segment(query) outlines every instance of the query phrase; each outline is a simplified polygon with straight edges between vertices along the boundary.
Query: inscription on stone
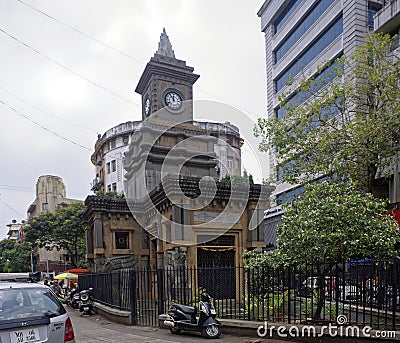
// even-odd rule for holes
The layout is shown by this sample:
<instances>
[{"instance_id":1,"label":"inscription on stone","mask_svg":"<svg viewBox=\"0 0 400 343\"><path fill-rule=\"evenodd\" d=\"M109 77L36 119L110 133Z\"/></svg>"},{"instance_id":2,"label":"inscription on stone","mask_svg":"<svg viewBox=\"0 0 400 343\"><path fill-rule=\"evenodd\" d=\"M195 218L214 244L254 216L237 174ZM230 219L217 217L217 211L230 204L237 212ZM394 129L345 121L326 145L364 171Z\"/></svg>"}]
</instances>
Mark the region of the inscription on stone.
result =
<instances>
[{"instance_id":1,"label":"inscription on stone","mask_svg":"<svg viewBox=\"0 0 400 343\"><path fill-rule=\"evenodd\" d=\"M230 213L211 212L203 211L194 211L194 222L211 222L211 221L215 223L225 223L234 224L239 223L240 218L240 214Z\"/></svg>"}]
</instances>

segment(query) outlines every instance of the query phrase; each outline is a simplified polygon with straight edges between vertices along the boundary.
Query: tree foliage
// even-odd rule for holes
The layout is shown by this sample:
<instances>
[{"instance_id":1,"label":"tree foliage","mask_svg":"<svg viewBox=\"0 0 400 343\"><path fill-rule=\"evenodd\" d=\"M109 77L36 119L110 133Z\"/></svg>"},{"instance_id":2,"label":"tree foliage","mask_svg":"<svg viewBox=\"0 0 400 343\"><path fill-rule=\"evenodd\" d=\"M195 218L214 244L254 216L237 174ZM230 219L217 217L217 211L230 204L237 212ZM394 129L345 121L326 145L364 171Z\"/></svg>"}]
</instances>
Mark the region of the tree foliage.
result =
<instances>
[{"instance_id":1,"label":"tree foliage","mask_svg":"<svg viewBox=\"0 0 400 343\"><path fill-rule=\"evenodd\" d=\"M30 271L31 259L31 249L28 243L18 244L13 240L5 239L0 242L0 271L5 272L25 272Z\"/></svg>"},{"instance_id":2,"label":"tree foliage","mask_svg":"<svg viewBox=\"0 0 400 343\"><path fill-rule=\"evenodd\" d=\"M306 78L301 81L293 81L289 88L296 88L297 99L306 101L287 101L289 94L283 94L280 100L286 114L280 118L259 118L255 133L262 138L260 148L263 152L273 148L278 168L283 173L283 180L293 183L305 183L319 175L334 175L356 182L363 191L374 191L374 180L378 174L382 176L389 172L388 166L392 163L399 149L400 115L400 59L393 54L393 40L388 35L372 34L366 38L365 44L359 48L351 57L343 57L336 61L335 71L330 77L332 81L327 85L327 78ZM326 65L321 67L321 72Z\"/></svg>"},{"instance_id":3,"label":"tree foliage","mask_svg":"<svg viewBox=\"0 0 400 343\"><path fill-rule=\"evenodd\" d=\"M54 213L50 212L42 213L37 217L30 220L29 225L25 233L25 239L29 242L40 247L46 247L59 250L65 249L71 257L71 263L75 266L83 265L85 250L85 231L84 226L78 214L84 209L84 205L80 203L73 203L66 207L57 209Z\"/></svg>"},{"instance_id":4,"label":"tree foliage","mask_svg":"<svg viewBox=\"0 0 400 343\"><path fill-rule=\"evenodd\" d=\"M282 222L277 229L277 238L278 249L262 254L253 251L245 254L249 266L255 267L270 266L274 268L287 267L285 266L307 269L307 264L312 262L314 275L318 277L318 291L316 297L316 308L313 314L313 319L320 319L324 302L324 276L336 265L341 265L342 262L350 259L371 258L375 261L384 260L391 260L399 252L395 250L400 245L400 232L397 222L387 214L386 202L376 198L370 193L365 194L358 191L354 185L348 185L342 182L331 182L325 181L321 183L311 183L305 186L304 194L291 202L284 205L285 212L282 217Z\"/></svg>"},{"instance_id":5,"label":"tree foliage","mask_svg":"<svg viewBox=\"0 0 400 343\"><path fill-rule=\"evenodd\" d=\"M364 194L356 190L356 186L343 183L331 183L326 181L306 185L304 195L285 205L285 211L282 217L282 223L277 227L278 248L270 253L266 253L260 256L254 253L248 253L249 263L254 266L265 264L274 266L285 265L300 265L311 260L320 261L331 265L349 259L359 258L390 259L397 253L395 249L400 242L400 232L396 221L388 215L385 201L374 198L372 194Z\"/></svg>"}]
</instances>

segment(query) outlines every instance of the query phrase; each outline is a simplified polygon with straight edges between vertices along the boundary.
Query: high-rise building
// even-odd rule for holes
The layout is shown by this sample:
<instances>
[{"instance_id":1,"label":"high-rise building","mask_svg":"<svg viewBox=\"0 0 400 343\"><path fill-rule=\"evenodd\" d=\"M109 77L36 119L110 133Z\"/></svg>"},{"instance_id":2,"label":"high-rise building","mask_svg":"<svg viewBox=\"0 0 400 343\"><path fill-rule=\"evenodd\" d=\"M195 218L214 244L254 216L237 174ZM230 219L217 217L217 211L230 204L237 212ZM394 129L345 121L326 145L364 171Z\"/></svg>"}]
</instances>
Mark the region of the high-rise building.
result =
<instances>
[{"instance_id":1,"label":"high-rise building","mask_svg":"<svg viewBox=\"0 0 400 343\"><path fill-rule=\"evenodd\" d=\"M269 118L276 117L280 118L284 116L285 110L279 106L279 96L283 94L301 106L298 98L292 97L290 93L294 95L295 89L290 89L287 83L291 78L318 77L318 68L327 61L332 62L343 54L351 55L359 45L363 43L366 35L373 31L373 17L382 6L383 1L351 0L290 0L286 1L266 0L257 14L261 19L261 28L265 35L267 88L267 113ZM283 203L299 191L292 185L280 182L280 175L274 166L275 156L272 150L269 159L270 171L275 177L278 183L276 191L277 203ZM328 69L321 72L319 77L323 78L333 70L334 63Z\"/></svg>"},{"instance_id":2,"label":"high-rise building","mask_svg":"<svg viewBox=\"0 0 400 343\"><path fill-rule=\"evenodd\" d=\"M343 55L349 56L364 42L365 36L375 30L394 34L399 32L399 0L393 0L279 0L266 0L263 4L258 13L261 20L261 29L265 36L267 99L267 112L268 118L282 118L285 114L285 109L280 107L279 97L284 96L288 103L295 102L297 106L301 106L301 102L307 100L305 96L296 96L296 81L308 77L322 80L332 76L335 65L334 60ZM277 206L269 211L266 215L266 243L272 246L276 244L275 235L271 234L279 222L278 218L282 213L279 206L303 191L299 186L285 183L275 165L276 158L273 149L269 157L270 172L277 185L275 192ZM389 188L389 195L391 202L399 202L399 166L390 181ZM333 63L322 72L319 67L328 61ZM287 84L289 80L295 81L290 85Z\"/></svg>"},{"instance_id":3,"label":"high-rise building","mask_svg":"<svg viewBox=\"0 0 400 343\"><path fill-rule=\"evenodd\" d=\"M400 32L400 0L386 0L382 9L378 12L374 18L374 30L377 32L387 33L393 36L397 35L397 47L395 52L399 58L400 56L399 38ZM393 214L400 224L400 150L397 153L397 164L392 166L392 174L389 181L389 201L393 210Z\"/></svg>"}]
</instances>

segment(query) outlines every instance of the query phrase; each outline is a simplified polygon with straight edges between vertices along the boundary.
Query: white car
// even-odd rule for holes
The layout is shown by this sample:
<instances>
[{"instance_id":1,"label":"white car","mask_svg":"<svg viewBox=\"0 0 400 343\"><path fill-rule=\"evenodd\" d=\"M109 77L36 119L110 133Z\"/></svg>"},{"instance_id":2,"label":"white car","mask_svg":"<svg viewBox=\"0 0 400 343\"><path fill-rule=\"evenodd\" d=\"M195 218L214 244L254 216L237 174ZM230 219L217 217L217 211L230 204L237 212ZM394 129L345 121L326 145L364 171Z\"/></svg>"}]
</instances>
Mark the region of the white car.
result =
<instances>
[{"instance_id":1,"label":"white car","mask_svg":"<svg viewBox=\"0 0 400 343\"><path fill-rule=\"evenodd\" d=\"M59 300L49 287L35 283L19 282L0 282L0 342L3 343L62 343L66 342L71 343L75 343L74 333L71 321L68 314Z\"/></svg>"},{"instance_id":2,"label":"white car","mask_svg":"<svg viewBox=\"0 0 400 343\"><path fill-rule=\"evenodd\" d=\"M325 276L324 283L325 297L330 295L334 298L348 301L352 301L360 298L361 294L359 289L354 285L352 285L340 279L337 279L334 277ZM314 290L319 289L318 282L318 277L309 277L302 282L300 289L300 295L307 296L311 296ZM338 294L335 293L338 289ZM336 286L336 282L338 282L337 287Z\"/></svg>"}]
</instances>

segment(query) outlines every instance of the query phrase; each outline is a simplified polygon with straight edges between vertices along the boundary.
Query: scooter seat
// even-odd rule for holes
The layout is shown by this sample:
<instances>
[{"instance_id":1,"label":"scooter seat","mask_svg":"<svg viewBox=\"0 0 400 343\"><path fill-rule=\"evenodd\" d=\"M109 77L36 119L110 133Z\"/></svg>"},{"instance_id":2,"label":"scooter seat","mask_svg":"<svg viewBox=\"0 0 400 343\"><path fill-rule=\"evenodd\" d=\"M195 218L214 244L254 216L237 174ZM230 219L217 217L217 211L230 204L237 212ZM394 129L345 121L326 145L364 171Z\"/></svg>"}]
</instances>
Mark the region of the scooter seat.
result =
<instances>
[{"instance_id":1,"label":"scooter seat","mask_svg":"<svg viewBox=\"0 0 400 343\"><path fill-rule=\"evenodd\" d=\"M187 314L195 314L196 312L196 308L192 306L188 306L180 304L174 304L174 308L175 307L179 310Z\"/></svg>"}]
</instances>

